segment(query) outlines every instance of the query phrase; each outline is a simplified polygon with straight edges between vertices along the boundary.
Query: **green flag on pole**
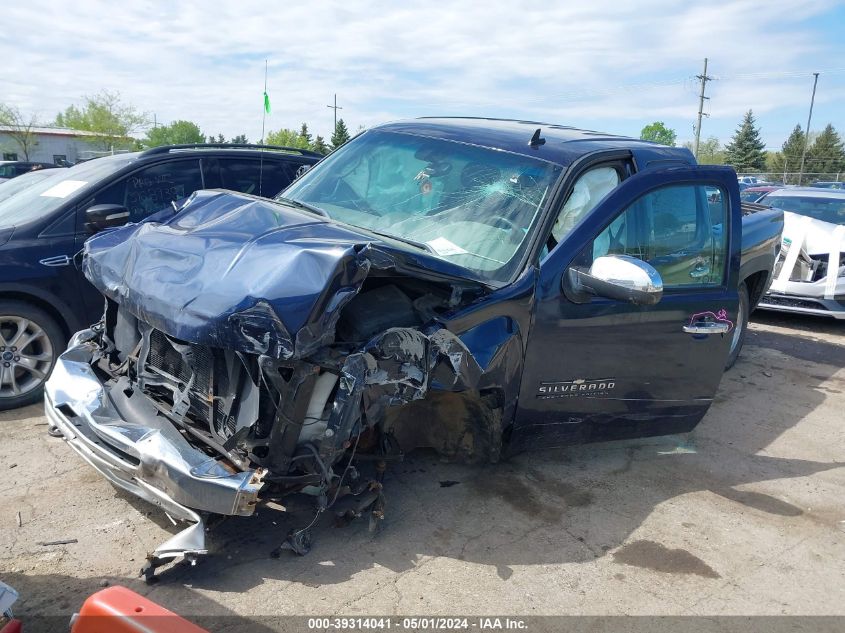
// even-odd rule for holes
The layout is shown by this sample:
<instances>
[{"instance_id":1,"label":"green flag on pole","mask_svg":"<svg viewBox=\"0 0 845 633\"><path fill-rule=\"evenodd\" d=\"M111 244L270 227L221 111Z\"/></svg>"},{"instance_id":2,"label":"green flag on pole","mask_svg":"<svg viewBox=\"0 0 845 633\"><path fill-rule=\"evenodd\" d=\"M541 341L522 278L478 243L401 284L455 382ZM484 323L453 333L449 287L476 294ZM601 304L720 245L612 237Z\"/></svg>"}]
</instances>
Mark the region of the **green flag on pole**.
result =
<instances>
[{"instance_id":1,"label":"green flag on pole","mask_svg":"<svg viewBox=\"0 0 845 633\"><path fill-rule=\"evenodd\" d=\"M268 115L271 111L271 106L269 96L266 90L263 94L264 100L264 110Z\"/></svg>"}]
</instances>

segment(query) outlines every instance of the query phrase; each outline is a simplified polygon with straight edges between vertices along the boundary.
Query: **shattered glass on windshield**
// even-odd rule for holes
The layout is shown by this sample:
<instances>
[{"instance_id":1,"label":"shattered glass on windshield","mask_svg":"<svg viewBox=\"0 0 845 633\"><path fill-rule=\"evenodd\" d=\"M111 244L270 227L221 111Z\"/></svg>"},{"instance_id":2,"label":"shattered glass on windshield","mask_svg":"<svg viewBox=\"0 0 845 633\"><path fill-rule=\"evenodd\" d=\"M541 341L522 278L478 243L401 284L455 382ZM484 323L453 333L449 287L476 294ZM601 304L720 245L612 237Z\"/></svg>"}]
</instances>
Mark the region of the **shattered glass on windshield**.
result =
<instances>
[{"instance_id":1,"label":"shattered glass on windshield","mask_svg":"<svg viewBox=\"0 0 845 633\"><path fill-rule=\"evenodd\" d=\"M441 140L389 132L368 132L327 158L321 168L305 175L282 194L286 198L317 207L336 220L412 243L477 274L483 279L503 281L508 279L526 245L526 236L537 219L560 172L560 167L523 156Z\"/></svg>"}]
</instances>

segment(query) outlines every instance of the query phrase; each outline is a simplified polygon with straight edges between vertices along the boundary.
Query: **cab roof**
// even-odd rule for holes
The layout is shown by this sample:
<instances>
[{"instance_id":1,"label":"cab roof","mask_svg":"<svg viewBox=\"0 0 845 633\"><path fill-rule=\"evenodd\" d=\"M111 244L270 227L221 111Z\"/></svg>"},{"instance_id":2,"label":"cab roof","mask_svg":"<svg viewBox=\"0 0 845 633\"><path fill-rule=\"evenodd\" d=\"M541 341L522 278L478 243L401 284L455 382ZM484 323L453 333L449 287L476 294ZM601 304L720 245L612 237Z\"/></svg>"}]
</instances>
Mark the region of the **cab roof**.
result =
<instances>
[{"instance_id":1,"label":"cab roof","mask_svg":"<svg viewBox=\"0 0 845 633\"><path fill-rule=\"evenodd\" d=\"M543 160L566 167L581 157L597 151L608 150L631 150L638 162L668 161L695 164L692 153L685 148L669 147L638 139L555 124L531 121L485 118L459 117L426 117L417 119L392 122L377 126L374 129L467 143L492 149L502 150ZM531 146L530 141L538 128L544 143Z\"/></svg>"}]
</instances>

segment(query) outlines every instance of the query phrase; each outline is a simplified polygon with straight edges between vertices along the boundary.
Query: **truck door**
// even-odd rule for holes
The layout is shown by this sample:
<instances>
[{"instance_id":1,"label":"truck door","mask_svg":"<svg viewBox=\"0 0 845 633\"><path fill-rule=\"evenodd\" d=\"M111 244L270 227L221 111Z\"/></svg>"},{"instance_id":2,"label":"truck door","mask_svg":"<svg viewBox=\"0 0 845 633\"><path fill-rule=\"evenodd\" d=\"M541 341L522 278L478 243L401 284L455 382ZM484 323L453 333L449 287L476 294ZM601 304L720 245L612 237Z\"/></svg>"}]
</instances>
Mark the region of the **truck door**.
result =
<instances>
[{"instance_id":1,"label":"truck door","mask_svg":"<svg viewBox=\"0 0 845 633\"><path fill-rule=\"evenodd\" d=\"M725 167L680 167L645 171L623 181L564 236L540 264L534 322L529 336L517 412L510 440L511 450L681 432L692 430L709 408L725 367L738 306L737 290L741 235L741 215L734 171ZM593 264L618 263L620 256L648 263L662 281L663 295L652 305L656 292L648 300L609 298L615 292L585 292L578 273L592 272ZM627 259L627 264L643 268L638 262Z\"/></svg>"}]
</instances>

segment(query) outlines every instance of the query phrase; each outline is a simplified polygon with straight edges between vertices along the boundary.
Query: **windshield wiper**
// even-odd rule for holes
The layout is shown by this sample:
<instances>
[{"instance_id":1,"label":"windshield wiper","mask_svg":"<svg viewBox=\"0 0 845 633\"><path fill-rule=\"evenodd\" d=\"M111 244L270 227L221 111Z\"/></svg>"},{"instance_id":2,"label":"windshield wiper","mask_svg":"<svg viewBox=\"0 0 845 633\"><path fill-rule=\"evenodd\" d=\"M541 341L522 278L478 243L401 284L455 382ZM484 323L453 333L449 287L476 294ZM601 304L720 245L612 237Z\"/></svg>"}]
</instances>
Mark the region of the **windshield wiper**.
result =
<instances>
[{"instance_id":1,"label":"windshield wiper","mask_svg":"<svg viewBox=\"0 0 845 633\"><path fill-rule=\"evenodd\" d=\"M436 252L430 245L407 238L394 235L389 233L377 231L370 228L365 228L366 231L386 238L398 241L411 245L436 255Z\"/></svg>"},{"instance_id":2,"label":"windshield wiper","mask_svg":"<svg viewBox=\"0 0 845 633\"><path fill-rule=\"evenodd\" d=\"M289 198L278 196L273 200L279 201L294 207L308 211L327 218L331 217L326 211L315 206Z\"/></svg>"}]
</instances>

